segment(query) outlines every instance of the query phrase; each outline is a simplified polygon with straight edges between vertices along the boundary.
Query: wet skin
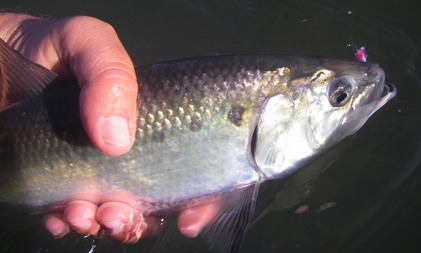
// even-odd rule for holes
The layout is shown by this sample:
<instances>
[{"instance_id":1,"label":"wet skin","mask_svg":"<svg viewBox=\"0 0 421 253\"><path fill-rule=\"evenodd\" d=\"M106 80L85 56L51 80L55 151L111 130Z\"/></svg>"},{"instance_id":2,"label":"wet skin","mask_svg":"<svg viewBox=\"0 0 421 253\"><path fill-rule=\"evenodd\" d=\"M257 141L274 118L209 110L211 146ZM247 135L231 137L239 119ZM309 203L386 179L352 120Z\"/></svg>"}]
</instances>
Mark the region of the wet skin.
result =
<instances>
[{"instance_id":1,"label":"wet skin","mask_svg":"<svg viewBox=\"0 0 421 253\"><path fill-rule=\"evenodd\" d=\"M50 69L59 75L66 78L76 80L82 88L80 98L80 112L83 125L93 144L101 151L110 156L118 156L129 151L133 143L136 128L135 117L137 91L138 87L134 71L133 64L111 25L94 18L81 16L61 19L54 21L44 20L26 15L2 13L0 17L0 37L15 49L34 61ZM42 222L48 231L56 237L61 238L71 230L84 235L90 234L97 235L103 227L114 240L124 243L134 243L143 237L158 234L161 228L159 217L150 216L143 217L141 207L133 208L129 203L136 201L116 198L97 204L84 199L72 201L65 208L45 215ZM180 232L188 237L195 237L213 219L217 211L217 203L211 203L182 211L179 215L178 224Z\"/></svg>"}]
</instances>

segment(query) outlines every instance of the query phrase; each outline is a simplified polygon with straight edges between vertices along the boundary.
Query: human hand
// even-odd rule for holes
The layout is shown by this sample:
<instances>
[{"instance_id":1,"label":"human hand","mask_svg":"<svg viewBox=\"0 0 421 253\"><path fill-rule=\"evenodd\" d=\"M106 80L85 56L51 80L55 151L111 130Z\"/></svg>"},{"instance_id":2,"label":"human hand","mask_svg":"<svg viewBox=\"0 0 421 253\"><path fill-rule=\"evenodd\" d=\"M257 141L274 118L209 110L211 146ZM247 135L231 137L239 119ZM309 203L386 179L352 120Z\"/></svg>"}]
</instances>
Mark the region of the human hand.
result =
<instances>
[{"instance_id":1,"label":"human hand","mask_svg":"<svg viewBox=\"0 0 421 253\"><path fill-rule=\"evenodd\" d=\"M114 156L126 153L132 146L136 129L136 100L138 87L133 65L127 53L118 38L113 28L108 24L94 18L81 16L61 19L54 21L40 19L26 15L5 13L0 15L0 35L7 43L30 59L66 78L71 79L75 78L81 87L80 102L80 113L83 125L93 144L101 151L108 155ZM93 203L82 199L70 202L65 208L46 215L43 219L44 226L56 237L62 237L72 229L81 234L88 234L97 235L102 227L106 228L110 236L119 242L134 243L146 234L151 235L159 233L159 221L156 216L144 217L141 211L125 203L112 199L104 203ZM195 237L214 216L217 210L216 203L205 205L186 210L180 213L178 226L181 232L188 237Z\"/></svg>"}]
</instances>

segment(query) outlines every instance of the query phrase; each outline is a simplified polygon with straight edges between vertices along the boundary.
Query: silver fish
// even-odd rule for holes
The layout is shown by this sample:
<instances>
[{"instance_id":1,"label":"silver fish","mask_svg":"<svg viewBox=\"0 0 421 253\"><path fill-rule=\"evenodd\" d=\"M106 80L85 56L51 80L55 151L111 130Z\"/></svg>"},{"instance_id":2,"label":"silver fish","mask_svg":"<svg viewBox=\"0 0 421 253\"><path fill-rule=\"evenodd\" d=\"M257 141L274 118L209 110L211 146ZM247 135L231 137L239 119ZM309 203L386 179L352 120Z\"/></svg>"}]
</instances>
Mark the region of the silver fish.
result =
<instances>
[{"instance_id":1,"label":"silver fish","mask_svg":"<svg viewBox=\"0 0 421 253\"><path fill-rule=\"evenodd\" d=\"M79 87L59 77L45 68L30 61L1 41L0 46L1 93L0 110L0 202L35 208L57 207L75 199L86 199L99 204L111 199L118 200L123 194L136 201L128 203L134 207L141 206L146 214L166 214L218 199L223 203L219 214L203 233L211 241L211 246L221 252L235 252L241 243L241 236L252 214L259 184L265 180L283 177L292 173L318 155L347 136L356 132L372 114L396 94L396 88L384 83L385 73L378 65L362 62L289 56L225 56L193 59L156 64L136 69L139 86L136 141L130 152L118 157L105 156L94 147L82 127L79 114Z\"/></svg>"}]
</instances>

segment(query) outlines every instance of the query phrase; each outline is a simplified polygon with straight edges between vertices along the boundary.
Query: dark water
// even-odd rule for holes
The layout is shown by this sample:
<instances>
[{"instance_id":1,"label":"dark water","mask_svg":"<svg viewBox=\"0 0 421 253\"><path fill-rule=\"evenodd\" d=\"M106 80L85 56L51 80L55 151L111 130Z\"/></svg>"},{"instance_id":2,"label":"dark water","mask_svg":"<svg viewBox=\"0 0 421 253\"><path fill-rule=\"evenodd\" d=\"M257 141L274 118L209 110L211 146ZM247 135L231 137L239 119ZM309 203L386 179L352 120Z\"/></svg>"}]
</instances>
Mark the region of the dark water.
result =
<instances>
[{"instance_id":1,"label":"dark water","mask_svg":"<svg viewBox=\"0 0 421 253\"><path fill-rule=\"evenodd\" d=\"M119 1L58 1L0 0L0 9L7 9L42 16L57 18L73 15L90 15L101 19L113 25L136 65L140 65L183 58L224 54L292 54L329 56L348 59L353 58L353 51L347 44L365 45L369 55L368 61L379 63L386 73L386 81L395 84L399 94L372 117L362 129L303 170L289 178L263 185L256 209L256 220L248 231L242 252L419 252L421 248L421 133L421 37L419 27L421 23L421 9L418 1L365 1L361 0L345 1L264 1L254 0L232 1ZM72 234L60 240L53 240L39 223L40 216L13 215L7 210L0 210L0 251L5 252L89 252L93 244L91 237L85 238ZM129 245L116 244L106 239L95 241L95 252L143 252L144 247L150 246L150 241ZM182 237L170 243L179 252L205 252L195 249L203 243L199 241L188 242L186 247L181 249Z\"/></svg>"}]
</instances>

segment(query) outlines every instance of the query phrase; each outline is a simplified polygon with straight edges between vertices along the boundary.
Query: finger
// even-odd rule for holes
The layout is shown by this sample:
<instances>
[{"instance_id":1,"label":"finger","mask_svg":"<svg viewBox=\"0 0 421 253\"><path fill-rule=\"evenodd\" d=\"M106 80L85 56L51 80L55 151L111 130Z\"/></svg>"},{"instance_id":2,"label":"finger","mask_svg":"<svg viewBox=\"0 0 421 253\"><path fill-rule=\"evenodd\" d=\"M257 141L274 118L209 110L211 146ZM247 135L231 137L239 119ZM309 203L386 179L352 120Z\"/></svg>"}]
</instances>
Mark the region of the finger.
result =
<instances>
[{"instance_id":1,"label":"finger","mask_svg":"<svg viewBox=\"0 0 421 253\"><path fill-rule=\"evenodd\" d=\"M63 214L61 213L52 213L44 216L41 222L48 231L56 238L61 238L65 236L66 234L70 232L70 228L63 218Z\"/></svg>"},{"instance_id":2,"label":"finger","mask_svg":"<svg viewBox=\"0 0 421 253\"><path fill-rule=\"evenodd\" d=\"M183 211L179 214L178 219L178 227L180 231L184 236L192 238L197 236L207 224L212 221L215 217L218 211L218 202L212 202L210 203L194 207Z\"/></svg>"},{"instance_id":3,"label":"finger","mask_svg":"<svg viewBox=\"0 0 421 253\"><path fill-rule=\"evenodd\" d=\"M138 87L133 65L127 53L118 38L113 28L108 24L96 19L88 17L75 17L66 19L57 24L60 28L57 39L51 41L57 41L55 46L58 50L59 57L67 62L82 89L80 97L80 110L82 122L87 133L96 147L103 152L109 155L121 155L129 150L134 141L135 129L137 91Z\"/></svg>"},{"instance_id":4,"label":"finger","mask_svg":"<svg viewBox=\"0 0 421 253\"><path fill-rule=\"evenodd\" d=\"M64 219L74 231L80 234L85 235L97 235L100 229L100 226L96 220L96 212L98 208L96 205L90 202L77 200L78 201L73 201L68 204L64 212L63 217Z\"/></svg>"},{"instance_id":5,"label":"finger","mask_svg":"<svg viewBox=\"0 0 421 253\"><path fill-rule=\"evenodd\" d=\"M140 238L145 236L148 227L155 229L156 225L156 221L150 217L144 218L141 212L125 204L118 202L107 202L100 206L97 212L97 219L107 230L110 237L119 242L124 243L136 243ZM151 231L146 234L151 236Z\"/></svg>"}]
</instances>

